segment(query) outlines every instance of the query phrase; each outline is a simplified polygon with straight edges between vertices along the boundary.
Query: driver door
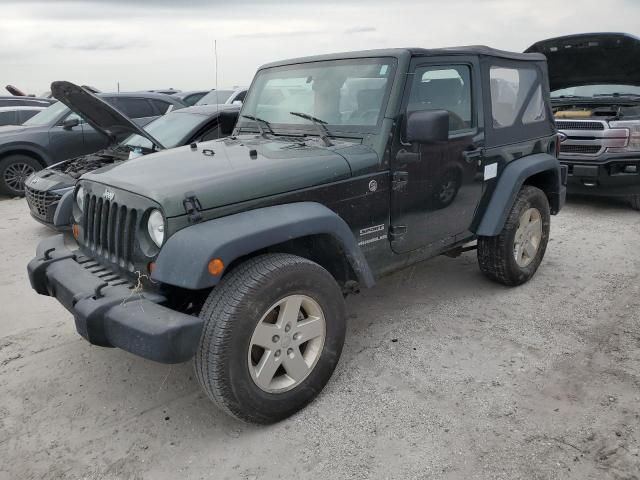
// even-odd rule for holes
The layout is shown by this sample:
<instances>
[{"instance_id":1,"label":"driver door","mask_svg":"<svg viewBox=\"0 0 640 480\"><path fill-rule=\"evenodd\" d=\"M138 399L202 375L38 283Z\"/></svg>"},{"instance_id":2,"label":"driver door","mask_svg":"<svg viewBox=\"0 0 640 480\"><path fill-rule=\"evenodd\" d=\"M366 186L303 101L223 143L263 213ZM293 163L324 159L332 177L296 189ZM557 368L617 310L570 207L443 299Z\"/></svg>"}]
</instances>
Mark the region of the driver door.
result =
<instances>
[{"instance_id":1,"label":"driver door","mask_svg":"<svg viewBox=\"0 0 640 480\"><path fill-rule=\"evenodd\" d=\"M406 142L401 132L392 153L392 170L393 180L390 236L392 248L396 253L405 253L423 247L443 248L454 243L467 235L482 194L483 184L483 160L484 132L482 126L482 113L477 106L481 105L480 92L479 66L476 57L460 57L440 58L429 61L419 58L415 60L408 78L402 113L404 123L411 112L423 110L446 110L449 114L449 133L447 141L428 144Z\"/></svg>"}]
</instances>

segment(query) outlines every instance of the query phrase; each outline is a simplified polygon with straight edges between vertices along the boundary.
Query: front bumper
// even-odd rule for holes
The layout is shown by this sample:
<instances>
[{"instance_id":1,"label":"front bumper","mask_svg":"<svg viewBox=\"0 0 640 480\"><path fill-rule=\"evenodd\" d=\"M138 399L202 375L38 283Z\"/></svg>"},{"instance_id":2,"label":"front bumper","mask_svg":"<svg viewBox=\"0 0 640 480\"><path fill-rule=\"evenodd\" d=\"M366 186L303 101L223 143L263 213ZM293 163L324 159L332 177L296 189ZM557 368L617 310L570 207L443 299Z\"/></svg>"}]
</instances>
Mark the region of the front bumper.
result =
<instances>
[{"instance_id":1,"label":"front bumper","mask_svg":"<svg viewBox=\"0 0 640 480\"><path fill-rule=\"evenodd\" d=\"M573 193L606 196L627 196L640 194L640 158L611 159L601 162L560 159L561 164L568 167L569 173L567 186L569 193ZM626 172L627 167L635 167L635 172Z\"/></svg>"},{"instance_id":2,"label":"front bumper","mask_svg":"<svg viewBox=\"0 0 640 480\"><path fill-rule=\"evenodd\" d=\"M53 296L68 310L73 314L78 333L91 343L100 346L117 347L145 358L164 363L177 363L189 360L196 352L202 329L202 319L181 313L161 305L166 299L163 295L146 291L137 292L128 282L91 259L82 255L78 250L71 251L65 247L63 235L57 235L42 241L38 246L36 257L29 262L27 269L32 288L41 295Z\"/></svg>"}]
</instances>

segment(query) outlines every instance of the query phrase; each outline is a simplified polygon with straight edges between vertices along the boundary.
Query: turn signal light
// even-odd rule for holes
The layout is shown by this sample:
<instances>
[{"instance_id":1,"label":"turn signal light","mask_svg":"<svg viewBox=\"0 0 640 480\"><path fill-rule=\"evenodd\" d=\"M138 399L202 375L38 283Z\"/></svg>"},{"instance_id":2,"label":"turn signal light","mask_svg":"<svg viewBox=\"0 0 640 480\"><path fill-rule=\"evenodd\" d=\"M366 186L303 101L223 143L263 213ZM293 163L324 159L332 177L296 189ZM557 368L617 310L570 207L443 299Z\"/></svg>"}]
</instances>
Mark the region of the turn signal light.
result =
<instances>
[{"instance_id":1,"label":"turn signal light","mask_svg":"<svg viewBox=\"0 0 640 480\"><path fill-rule=\"evenodd\" d=\"M224 263L219 259L218 258L211 260L208 264L208 271L211 275L215 276L219 276L222 272L224 269Z\"/></svg>"},{"instance_id":2,"label":"turn signal light","mask_svg":"<svg viewBox=\"0 0 640 480\"><path fill-rule=\"evenodd\" d=\"M155 262L149 262L147 267L150 274L153 273L156 267L156 266Z\"/></svg>"},{"instance_id":3,"label":"turn signal light","mask_svg":"<svg viewBox=\"0 0 640 480\"><path fill-rule=\"evenodd\" d=\"M72 227L72 232L73 236L76 241L78 240L80 235L79 226L78 224L73 224Z\"/></svg>"}]
</instances>

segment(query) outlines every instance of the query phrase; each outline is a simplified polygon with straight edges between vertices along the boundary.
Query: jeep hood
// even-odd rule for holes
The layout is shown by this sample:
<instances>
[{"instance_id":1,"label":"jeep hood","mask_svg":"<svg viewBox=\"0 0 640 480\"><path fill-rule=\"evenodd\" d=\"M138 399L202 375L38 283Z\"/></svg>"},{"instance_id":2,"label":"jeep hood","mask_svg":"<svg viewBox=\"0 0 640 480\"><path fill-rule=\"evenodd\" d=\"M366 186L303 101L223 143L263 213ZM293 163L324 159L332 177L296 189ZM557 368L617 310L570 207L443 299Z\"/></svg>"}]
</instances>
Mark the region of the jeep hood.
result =
<instances>
[{"instance_id":1,"label":"jeep hood","mask_svg":"<svg viewBox=\"0 0 640 480\"><path fill-rule=\"evenodd\" d=\"M113 144L132 134L137 134L147 139L159 148L165 148L160 142L118 110L97 96L82 87L66 81L56 81L51 84L52 96L60 101L83 118L95 129L110 138Z\"/></svg>"},{"instance_id":2,"label":"jeep hood","mask_svg":"<svg viewBox=\"0 0 640 480\"><path fill-rule=\"evenodd\" d=\"M188 146L155 153L113 166L109 166L85 175L81 179L100 183L142 195L159 203L167 217L185 215L183 202L186 197L196 196L204 210L288 192L345 179L351 177L351 168L345 157L335 151L354 144L345 142L334 142L336 146L328 148L312 142L293 141L289 139L271 139L249 136L242 136L198 144L195 149Z\"/></svg>"},{"instance_id":3,"label":"jeep hood","mask_svg":"<svg viewBox=\"0 0 640 480\"><path fill-rule=\"evenodd\" d=\"M640 39L632 35L620 33L592 33L566 36L540 41L528 48L524 53L543 53L547 58L551 91L569 87L599 84L615 84L640 86Z\"/></svg>"}]
</instances>

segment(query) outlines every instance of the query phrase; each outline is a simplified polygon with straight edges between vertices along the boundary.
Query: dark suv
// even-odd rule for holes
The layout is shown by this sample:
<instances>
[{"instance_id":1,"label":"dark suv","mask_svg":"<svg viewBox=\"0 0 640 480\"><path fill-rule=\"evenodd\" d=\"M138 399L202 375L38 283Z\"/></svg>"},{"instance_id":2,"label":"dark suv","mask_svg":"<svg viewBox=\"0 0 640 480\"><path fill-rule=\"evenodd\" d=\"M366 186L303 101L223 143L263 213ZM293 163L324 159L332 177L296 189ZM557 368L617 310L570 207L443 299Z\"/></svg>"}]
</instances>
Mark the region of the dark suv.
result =
<instances>
[{"instance_id":1,"label":"dark suv","mask_svg":"<svg viewBox=\"0 0 640 480\"><path fill-rule=\"evenodd\" d=\"M345 337L345 294L374 285L378 277L440 254L456 255L477 247L480 269L491 279L512 287L530 280L541 263L549 240L550 217L564 206L566 176L556 157L557 137L548 98L546 62L543 55L502 52L485 47L441 49L394 49L334 54L273 63L258 69L231 138L161 152L82 176L76 188L72 230L79 248L67 250L62 235L43 240L28 268L31 285L40 294L53 296L73 314L78 332L92 344L117 347L155 361L171 363L194 359L196 376L207 395L227 412L246 421L269 423L287 417L307 404L322 390L338 362ZM515 94L512 102L504 102L499 90L506 87Z\"/></svg>"},{"instance_id":2,"label":"dark suv","mask_svg":"<svg viewBox=\"0 0 640 480\"><path fill-rule=\"evenodd\" d=\"M0 126L0 194L19 196L24 196L24 181L34 172L54 163L100 150L108 146L109 140L101 133L97 131L61 102L56 102L19 126ZM117 94L99 94L105 100L141 125L145 125L155 118L172 109L182 108L186 105L180 100L167 95L151 93L121 93ZM21 99L25 97L13 97Z\"/></svg>"},{"instance_id":3,"label":"dark suv","mask_svg":"<svg viewBox=\"0 0 640 480\"><path fill-rule=\"evenodd\" d=\"M560 162L568 167L568 192L574 193L623 197L629 200L634 209L640 210L640 39L631 35L616 33L590 33L554 38L536 43L527 51L544 53L548 58L551 89L551 100L556 119L556 125L562 135Z\"/></svg>"},{"instance_id":4,"label":"dark suv","mask_svg":"<svg viewBox=\"0 0 640 480\"><path fill-rule=\"evenodd\" d=\"M234 105L195 106L174 110L152 121L143 128L101 99L78 86L68 82L54 82L52 86L55 96L112 142L107 149L60 162L32 174L25 182L25 193L32 217L43 224L59 229L68 229L73 205L73 190L78 178L82 175L105 166L111 165L169 148L173 148L194 142L222 138L220 121L223 116L234 125L240 108ZM117 137L129 132L130 136L121 142L117 142Z\"/></svg>"}]
</instances>

